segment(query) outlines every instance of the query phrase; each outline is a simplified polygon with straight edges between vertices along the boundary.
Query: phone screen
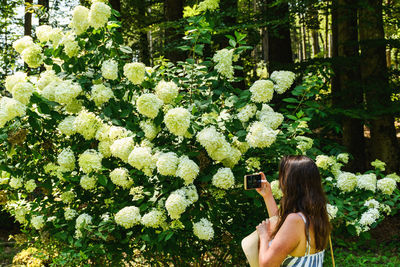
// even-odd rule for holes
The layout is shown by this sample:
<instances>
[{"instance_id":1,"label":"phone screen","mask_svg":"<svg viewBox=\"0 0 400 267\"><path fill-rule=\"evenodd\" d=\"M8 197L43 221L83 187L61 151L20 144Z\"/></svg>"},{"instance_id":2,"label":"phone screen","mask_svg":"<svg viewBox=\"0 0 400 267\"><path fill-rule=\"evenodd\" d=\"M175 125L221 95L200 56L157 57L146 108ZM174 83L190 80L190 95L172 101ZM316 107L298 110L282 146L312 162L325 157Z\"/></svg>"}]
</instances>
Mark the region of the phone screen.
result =
<instances>
[{"instance_id":1,"label":"phone screen","mask_svg":"<svg viewBox=\"0 0 400 267\"><path fill-rule=\"evenodd\" d=\"M248 190L250 189L261 188L261 175L259 174L255 174L253 175L245 175L244 180L245 189Z\"/></svg>"}]
</instances>

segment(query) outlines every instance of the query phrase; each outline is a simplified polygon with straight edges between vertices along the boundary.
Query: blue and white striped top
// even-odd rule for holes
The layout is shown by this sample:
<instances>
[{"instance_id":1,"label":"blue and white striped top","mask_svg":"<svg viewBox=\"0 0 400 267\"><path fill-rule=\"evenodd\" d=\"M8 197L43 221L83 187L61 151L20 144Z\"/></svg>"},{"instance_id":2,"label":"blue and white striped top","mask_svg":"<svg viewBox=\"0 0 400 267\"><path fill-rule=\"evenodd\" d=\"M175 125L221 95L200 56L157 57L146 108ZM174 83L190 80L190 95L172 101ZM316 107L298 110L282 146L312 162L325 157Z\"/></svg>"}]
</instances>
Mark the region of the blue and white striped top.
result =
<instances>
[{"instance_id":1,"label":"blue and white striped top","mask_svg":"<svg viewBox=\"0 0 400 267\"><path fill-rule=\"evenodd\" d=\"M282 262L281 266L306 267L321 267L323 266L324 254L324 250L314 254L310 254L311 248L309 241L309 236L308 229L306 229L307 242L306 245L306 252L305 256L299 257L290 256L290 255ZM306 224L306 219L303 214L299 212L298 214L301 216L305 224ZM270 243L270 245L272 241L271 239Z\"/></svg>"}]
</instances>

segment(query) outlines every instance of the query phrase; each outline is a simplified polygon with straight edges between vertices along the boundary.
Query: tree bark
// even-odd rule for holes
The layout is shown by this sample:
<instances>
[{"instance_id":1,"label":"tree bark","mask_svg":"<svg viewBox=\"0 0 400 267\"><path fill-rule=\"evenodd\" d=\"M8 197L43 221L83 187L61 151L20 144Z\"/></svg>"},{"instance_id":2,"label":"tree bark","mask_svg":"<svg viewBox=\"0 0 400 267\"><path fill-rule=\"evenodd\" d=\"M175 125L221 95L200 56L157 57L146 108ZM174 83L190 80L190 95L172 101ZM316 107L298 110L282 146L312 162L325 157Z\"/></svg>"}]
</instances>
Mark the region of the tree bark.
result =
<instances>
[{"instance_id":1,"label":"tree bark","mask_svg":"<svg viewBox=\"0 0 400 267\"><path fill-rule=\"evenodd\" d=\"M363 121L359 116L359 112L363 113L363 93L361 85L361 81L359 59L358 32L357 23L357 7L352 0L337 0L335 19L337 19L335 25L337 33L334 34L337 38L334 45L337 45L337 56L334 60L333 66L335 75L332 93L333 106L345 111L343 113L341 122L343 134L342 138L343 144L354 158L346 167L350 170L355 171L363 171L365 168L365 143L363 125Z\"/></svg>"},{"instance_id":2,"label":"tree bark","mask_svg":"<svg viewBox=\"0 0 400 267\"><path fill-rule=\"evenodd\" d=\"M281 23L268 28L268 63L269 67L268 69L270 73L275 70L290 70L292 66L293 62L290 33L290 25L289 6L287 2L283 2L273 6L267 6L267 14L266 19L273 19ZM271 3L271 0L268 0L267 3Z\"/></svg>"},{"instance_id":3,"label":"tree bark","mask_svg":"<svg viewBox=\"0 0 400 267\"><path fill-rule=\"evenodd\" d=\"M148 34L142 29L146 27L145 17L146 19L146 2L144 1L139 1L138 6L139 19L140 18L141 18L139 22L140 25L138 25L141 30L140 29L139 38L139 57L140 61L144 63L147 66L151 65L150 64L150 54L149 45Z\"/></svg>"},{"instance_id":4,"label":"tree bark","mask_svg":"<svg viewBox=\"0 0 400 267\"><path fill-rule=\"evenodd\" d=\"M180 50L176 49L176 48L180 41L183 36L182 34L183 30L179 29L179 27L173 27L169 25L165 30L165 38L169 39L164 42L169 45L166 48L166 57L172 61L176 62L177 61L185 59L185 54ZM165 21L170 22L176 22L183 18L183 0L164 0L164 9ZM178 23L173 23L176 24Z\"/></svg>"},{"instance_id":5,"label":"tree bark","mask_svg":"<svg viewBox=\"0 0 400 267\"><path fill-rule=\"evenodd\" d=\"M364 87L368 111L371 117L370 121L371 139L371 149L372 159L379 159L387 163L387 172L397 171L399 168L399 146L394 125L393 108L393 103L390 98L391 94L387 74L387 68L385 52L386 46L384 39L384 33L382 13L382 0L360 0L359 20L360 34L361 58L362 62L361 69L362 83Z\"/></svg>"},{"instance_id":6,"label":"tree bark","mask_svg":"<svg viewBox=\"0 0 400 267\"><path fill-rule=\"evenodd\" d=\"M25 7L24 25L24 35L32 36L32 13L28 12L27 8ZM32 0L26 0L25 2L29 4L32 4Z\"/></svg>"}]
</instances>

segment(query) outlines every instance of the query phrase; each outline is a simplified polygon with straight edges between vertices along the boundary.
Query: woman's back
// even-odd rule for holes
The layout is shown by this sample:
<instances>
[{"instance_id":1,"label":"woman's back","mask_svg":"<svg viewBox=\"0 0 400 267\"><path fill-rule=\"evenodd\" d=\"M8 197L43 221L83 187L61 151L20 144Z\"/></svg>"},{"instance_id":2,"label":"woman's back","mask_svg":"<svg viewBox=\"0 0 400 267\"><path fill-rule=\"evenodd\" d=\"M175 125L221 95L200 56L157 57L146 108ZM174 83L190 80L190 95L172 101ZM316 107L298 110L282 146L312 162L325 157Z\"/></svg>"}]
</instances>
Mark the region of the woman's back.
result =
<instances>
[{"instance_id":1,"label":"woman's back","mask_svg":"<svg viewBox=\"0 0 400 267\"><path fill-rule=\"evenodd\" d=\"M291 266L295 267L296 266L301 267L299 266L309 267L307 266L314 267L322 267L323 265L324 254L324 250L320 251L316 253L315 246L314 234L311 222L308 230L306 227L306 234L305 238L300 241L300 243L292 253L282 262L281 266ZM305 226L306 224L306 219L304 215L300 212L296 213L303 219Z\"/></svg>"}]
</instances>

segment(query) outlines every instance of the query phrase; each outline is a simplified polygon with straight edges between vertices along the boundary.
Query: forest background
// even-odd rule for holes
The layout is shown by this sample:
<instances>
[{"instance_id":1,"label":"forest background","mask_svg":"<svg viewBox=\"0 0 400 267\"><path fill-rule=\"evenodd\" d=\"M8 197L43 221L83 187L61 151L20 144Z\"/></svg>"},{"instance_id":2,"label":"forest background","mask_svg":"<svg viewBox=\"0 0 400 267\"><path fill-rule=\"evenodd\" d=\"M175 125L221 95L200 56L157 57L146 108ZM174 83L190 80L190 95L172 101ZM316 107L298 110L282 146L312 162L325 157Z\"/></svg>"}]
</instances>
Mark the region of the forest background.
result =
<instances>
[{"instance_id":1,"label":"forest background","mask_svg":"<svg viewBox=\"0 0 400 267\"><path fill-rule=\"evenodd\" d=\"M400 0L337 0L325 1L307 0L303 1L285 0L220 0L220 6L212 25L204 24L204 31L211 31L215 38L208 44L202 44L201 51L204 57L211 57L213 52L229 45L228 35L234 36L235 31L246 35L246 44L253 48L244 52L240 58L238 76L246 77L234 85L238 88L245 90L265 71L271 73L275 70L290 70L316 79L313 85L316 93L304 101L304 114L312 119L308 123L313 132L314 144L327 155L344 150L352 155L346 170L362 172L370 168L369 163L376 159L386 162L387 172L396 172L400 170L399 126L398 119L400 112L400 74ZM111 0L110 5L121 14L120 19L123 26L120 30L120 36L128 46L123 48L147 66L153 66L165 60L175 62L186 59L190 52L185 45L183 38L187 21L185 17L191 14L190 8L199 1L171 0L133 0L129 1ZM89 6L89 1L62 1L38 0L20 1L0 0L0 80L20 69L30 70L20 62L11 44L23 35L32 35L36 27L45 24L66 28L69 22L63 19L63 13L79 4ZM277 106L291 104L289 99L282 101L286 96L278 96L273 101ZM387 225L399 225L398 214ZM1 95L5 94L5 89L0 87ZM9 222L2 225L13 227ZM377 237L382 238L383 230Z\"/></svg>"}]
</instances>

